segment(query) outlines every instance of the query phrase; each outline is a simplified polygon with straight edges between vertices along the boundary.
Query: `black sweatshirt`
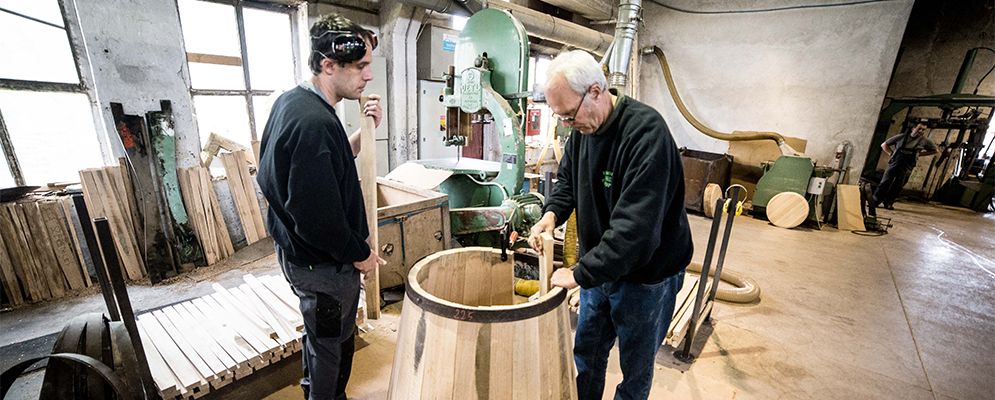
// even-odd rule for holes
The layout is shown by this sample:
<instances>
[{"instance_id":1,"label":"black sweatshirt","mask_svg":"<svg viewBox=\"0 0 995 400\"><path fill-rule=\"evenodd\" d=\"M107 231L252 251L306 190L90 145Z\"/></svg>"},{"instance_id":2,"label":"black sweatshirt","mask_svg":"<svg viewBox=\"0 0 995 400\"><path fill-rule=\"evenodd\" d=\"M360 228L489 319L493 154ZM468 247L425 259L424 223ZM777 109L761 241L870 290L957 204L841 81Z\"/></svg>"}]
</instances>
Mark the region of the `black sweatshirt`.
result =
<instances>
[{"instance_id":1,"label":"black sweatshirt","mask_svg":"<svg viewBox=\"0 0 995 400\"><path fill-rule=\"evenodd\" d=\"M572 274L581 287L590 288L607 282L622 281L652 284L681 272L691 260L693 246L684 203L684 186L682 164L677 148L662 116L649 106L627 97L620 97L609 117L593 135L585 135L574 130L567 144L558 171L557 184L544 209L555 213L557 223L563 223L576 208L580 258Z\"/></svg>"},{"instance_id":2,"label":"black sweatshirt","mask_svg":"<svg viewBox=\"0 0 995 400\"><path fill-rule=\"evenodd\" d=\"M299 86L282 94L274 103L262 137L259 167L257 179L263 193L269 203L268 229L275 242L285 253L290 262L300 265L311 265L324 263L345 264L365 260L371 253L366 241L368 234L363 199L353 155L346 133L333 108L314 92Z\"/></svg>"}]
</instances>

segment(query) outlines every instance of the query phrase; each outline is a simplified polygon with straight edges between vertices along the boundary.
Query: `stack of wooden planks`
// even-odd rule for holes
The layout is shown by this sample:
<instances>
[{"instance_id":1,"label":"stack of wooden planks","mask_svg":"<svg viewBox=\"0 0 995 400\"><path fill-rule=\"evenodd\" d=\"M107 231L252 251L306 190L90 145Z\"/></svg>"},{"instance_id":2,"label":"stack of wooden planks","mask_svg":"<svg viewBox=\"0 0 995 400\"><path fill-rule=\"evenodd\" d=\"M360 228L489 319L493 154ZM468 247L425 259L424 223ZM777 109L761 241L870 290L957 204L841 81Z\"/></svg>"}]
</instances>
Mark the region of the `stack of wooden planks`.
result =
<instances>
[{"instance_id":1,"label":"stack of wooden planks","mask_svg":"<svg viewBox=\"0 0 995 400\"><path fill-rule=\"evenodd\" d=\"M696 298L699 286L699 276L695 274L686 274L683 285L676 297L676 302L671 322L664 343L673 347L678 347L684 339L684 337L690 325ZM710 291L713 283L713 279L709 279L705 291L706 299Z\"/></svg>"},{"instance_id":2,"label":"stack of wooden planks","mask_svg":"<svg viewBox=\"0 0 995 400\"><path fill-rule=\"evenodd\" d=\"M220 155L225 169L232 196L247 240L248 245L268 236L261 212L252 177L248 168L249 163L244 150L238 150L233 152Z\"/></svg>"},{"instance_id":3,"label":"stack of wooden planks","mask_svg":"<svg viewBox=\"0 0 995 400\"><path fill-rule=\"evenodd\" d=\"M199 167L178 169L177 174L184 203L194 231L204 251L205 257L208 265L212 265L231 256L235 251L223 218L212 180L207 168Z\"/></svg>"},{"instance_id":4,"label":"stack of wooden planks","mask_svg":"<svg viewBox=\"0 0 995 400\"><path fill-rule=\"evenodd\" d=\"M5 295L12 306L39 301L60 298L76 290L94 285L86 269L79 242L80 238L75 226L72 202L70 197L31 198L20 202L0 204L0 278Z\"/></svg>"},{"instance_id":5,"label":"stack of wooden planks","mask_svg":"<svg viewBox=\"0 0 995 400\"><path fill-rule=\"evenodd\" d=\"M243 276L244 283L237 287L227 288L214 284L215 293L138 315L138 326L153 378L164 399L198 398L300 350L302 345L303 318L299 310L299 300L283 277L277 275L256 277L250 274Z\"/></svg>"},{"instance_id":6,"label":"stack of wooden planks","mask_svg":"<svg viewBox=\"0 0 995 400\"><path fill-rule=\"evenodd\" d=\"M109 166L101 168L86 169L79 172L83 188L84 197L91 218L105 217L110 224L122 268L129 280L136 280L143 278L146 274L141 248L136 233L141 231L138 219L138 211L131 182L127 170L121 166Z\"/></svg>"}]
</instances>

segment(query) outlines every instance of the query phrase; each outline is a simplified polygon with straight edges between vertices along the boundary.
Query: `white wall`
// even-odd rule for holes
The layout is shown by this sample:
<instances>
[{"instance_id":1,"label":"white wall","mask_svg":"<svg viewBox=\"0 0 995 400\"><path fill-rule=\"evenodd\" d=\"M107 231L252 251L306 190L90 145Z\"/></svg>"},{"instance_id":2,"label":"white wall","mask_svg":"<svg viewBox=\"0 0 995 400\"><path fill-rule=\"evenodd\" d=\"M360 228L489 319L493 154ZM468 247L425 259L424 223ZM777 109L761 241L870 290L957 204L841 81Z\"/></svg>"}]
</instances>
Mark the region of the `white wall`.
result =
<instances>
[{"instance_id":1,"label":"white wall","mask_svg":"<svg viewBox=\"0 0 995 400\"><path fill-rule=\"evenodd\" d=\"M807 154L823 165L831 160L836 146L845 139L851 141L856 151L850 170L859 171L863 163L913 1L900 0L876 3L743 14L692 14L675 11L644 2L644 28L641 32L641 46L657 45L665 51L679 91L691 112L707 125L720 131L746 130L771 131L808 140ZM707 137L697 131L683 119L667 92L666 85L655 57L642 56L641 98L663 114L679 146L719 153L727 151L727 144ZM689 0L669 0L668 4L695 10L748 9L818 3L813 1L781 0L701 3Z\"/></svg>"},{"instance_id":2,"label":"white wall","mask_svg":"<svg viewBox=\"0 0 995 400\"><path fill-rule=\"evenodd\" d=\"M124 154L116 132L110 108L110 102L122 103L126 114L143 116L146 112L161 110L159 100L171 100L177 140L177 167L190 167L198 164L200 147L199 134L194 120L189 79L177 9L174 1L144 0L78 1L76 9L94 80L94 89L112 154L104 155L108 162Z\"/></svg>"}]
</instances>

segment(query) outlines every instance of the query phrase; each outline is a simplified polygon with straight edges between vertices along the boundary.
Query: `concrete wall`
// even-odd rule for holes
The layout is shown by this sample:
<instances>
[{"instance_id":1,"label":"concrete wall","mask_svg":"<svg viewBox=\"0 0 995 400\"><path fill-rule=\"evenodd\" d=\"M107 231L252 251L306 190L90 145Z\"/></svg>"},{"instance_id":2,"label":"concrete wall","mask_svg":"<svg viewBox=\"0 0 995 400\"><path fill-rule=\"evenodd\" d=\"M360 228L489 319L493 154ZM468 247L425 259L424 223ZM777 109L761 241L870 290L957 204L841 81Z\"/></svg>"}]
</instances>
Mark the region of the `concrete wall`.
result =
<instances>
[{"instance_id":1,"label":"concrete wall","mask_svg":"<svg viewBox=\"0 0 995 400\"><path fill-rule=\"evenodd\" d=\"M913 2L913 0L899 0L875 3L752 13L722 14L694 14L675 11L650 3L645 4L641 46L658 45L666 52L678 89L689 109L704 123L720 131L745 130L772 131L808 140L807 153L822 165L832 160L835 147L844 140L852 142L856 151L850 170L860 171ZM683 119L670 97L655 57L643 56L641 70L641 98L663 114L679 146L714 152L726 152L728 143L711 139L698 132ZM682 0L667 3L683 8L695 10L743 10L821 3L801 0L781 0L726 2L702 2Z\"/></svg>"},{"instance_id":2,"label":"concrete wall","mask_svg":"<svg viewBox=\"0 0 995 400\"><path fill-rule=\"evenodd\" d=\"M995 0L963 0L955 2L936 0L918 0L912 10L893 77L887 93L888 97L907 97L950 93L965 53L971 48L984 46L995 49ZM983 50L977 54L974 66L965 83L963 92L971 93L984 74L995 62L995 53ZM980 87L978 94L995 95L995 72Z\"/></svg>"},{"instance_id":3,"label":"concrete wall","mask_svg":"<svg viewBox=\"0 0 995 400\"><path fill-rule=\"evenodd\" d=\"M115 158L125 154L116 133L110 107L111 102L122 103L126 114L143 116L146 112L160 110L159 100L171 100L177 140L177 166L182 167L197 166L200 147L199 133L194 119L189 76L176 4L172 1L144 0L106 0L97 2L81 1L76 4L76 11L93 77L93 88L106 136L103 140L110 147L110 154L105 153L105 162L116 164Z\"/></svg>"}]
</instances>

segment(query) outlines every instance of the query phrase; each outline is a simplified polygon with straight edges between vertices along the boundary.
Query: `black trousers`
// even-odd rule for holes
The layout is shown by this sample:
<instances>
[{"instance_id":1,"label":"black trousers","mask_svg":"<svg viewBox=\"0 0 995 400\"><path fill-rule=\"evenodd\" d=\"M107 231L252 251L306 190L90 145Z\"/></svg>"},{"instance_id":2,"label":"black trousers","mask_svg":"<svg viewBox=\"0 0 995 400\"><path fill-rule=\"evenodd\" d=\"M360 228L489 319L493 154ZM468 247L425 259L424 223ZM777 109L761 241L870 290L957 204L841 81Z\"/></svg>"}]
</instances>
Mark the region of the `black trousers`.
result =
<instances>
[{"instance_id":1,"label":"black trousers","mask_svg":"<svg viewBox=\"0 0 995 400\"><path fill-rule=\"evenodd\" d=\"M899 149L899 153L894 155L887 166L881 181L874 193L874 200L875 204L883 204L887 206L893 204L908 181L912 172L916 165L916 153Z\"/></svg>"},{"instance_id":2,"label":"black trousers","mask_svg":"<svg viewBox=\"0 0 995 400\"><path fill-rule=\"evenodd\" d=\"M308 400L346 400L345 390L351 373L353 356L355 349L355 322L360 290L360 273L351 265L324 264L300 266L288 261L281 249L277 246L277 256L286 278L299 298L305 326L302 357L303 375L301 382Z\"/></svg>"}]
</instances>

